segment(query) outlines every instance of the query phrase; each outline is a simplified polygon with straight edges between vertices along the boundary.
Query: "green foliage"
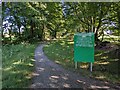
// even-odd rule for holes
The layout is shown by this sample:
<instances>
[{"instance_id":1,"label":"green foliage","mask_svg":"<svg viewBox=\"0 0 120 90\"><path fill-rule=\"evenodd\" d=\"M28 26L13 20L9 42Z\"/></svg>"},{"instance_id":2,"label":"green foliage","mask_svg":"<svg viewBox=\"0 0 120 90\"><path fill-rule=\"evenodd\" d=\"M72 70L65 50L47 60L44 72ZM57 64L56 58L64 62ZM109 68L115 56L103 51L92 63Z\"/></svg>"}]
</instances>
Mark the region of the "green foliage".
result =
<instances>
[{"instance_id":1,"label":"green foliage","mask_svg":"<svg viewBox=\"0 0 120 90\"><path fill-rule=\"evenodd\" d=\"M45 54L52 60L54 60L56 63L61 65L68 69L73 70L77 72L79 72L84 75L87 76L91 75L89 71L89 64L87 63L78 63L78 66L80 70L75 70L74 68L73 51L73 43L74 42L65 40L61 40L59 41L53 42L45 46L44 49ZM114 52L116 51L102 50L95 50L95 61L93 67L92 77L95 78L102 80L107 80L114 83L119 83L120 80L119 75L119 71L120 69L118 65L119 61L119 59L116 53ZM114 54L114 58L113 56Z\"/></svg>"},{"instance_id":2,"label":"green foliage","mask_svg":"<svg viewBox=\"0 0 120 90\"><path fill-rule=\"evenodd\" d=\"M59 41L57 42L53 43L55 42L51 43L53 44L47 45L46 46L44 49L45 54L47 54L47 55L50 59L55 60L56 63L61 64L65 67L74 67L73 62L73 45L71 44L66 43L68 42L63 41ZM51 48L51 53L50 51ZM65 64L68 63L70 64Z\"/></svg>"},{"instance_id":3,"label":"green foliage","mask_svg":"<svg viewBox=\"0 0 120 90\"><path fill-rule=\"evenodd\" d=\"M111 27L116 27L119 26L115 24L115 23L119 21L115 21L118 20L116 15L117 11L116 12L113 8L117 7L118 9L119 5L114 6L114 4L115 4L117 3L112 3L106 2L108 3L102 2L82 2L76 3L72 2L74 3L65 3L64 7L65 6L67 6L66 10L65 10L67 13L66 17L69 22L67 24L69 28L72 28L72 25L74 29L76 29L75 33L76 32L82 32L86 30L88 32L94 32L95 34L95 39L97 42L99 35L100 37L102 33L103 35L103 31L110 28ZM112 17L112 20L109 18ZM113 22L114 24L114 26L113 26Z\"/></svg>"},{"instance_id":4,"label":"green foliage","mask_svg":"<svg viewBox=\"0 0 120 90\"><path fill-rule=\"evenodd\" d=\"M3 70L2 75L2 87L5 88L17 88L28 87L28 84L29 86L31 81L32 75L32 73L34 69L33 63L34 65L34 50L36 46L36 44L22 43L18 45L6 45L2 47L2 72Z\"/></svg>"},{"instance_id":5,"label":"green foliage","mask_svg":"<svg viewBox=\"0 0 120 90\"><path fill-rule=\"evenodd\" d=\"M3 2L3 9L2 11L3 21L7 19L4 19L9 16L13 16L15 18L11 20L8 20L12 23L11 28L9 31L9 37L12 42L11 36L13 32L17 38L18 37L19 40L22 41L21 39L26 40L31 40L35 39L44 40L46 39L46 33L49 33L49 39L53 39L55 38L62 37L70 33L80 32L84 32L85 30L88 32L94 32L95 34L95 40L98 40L98 37L102 35L104 36L103 32L107 29L113 30L113 32L115 32L120 33L119 26L120 28L119 8L120 7L119 3L101 2L66 2L62 3L58 2L48 2L50 3L42 2L17 2ZM20 27L23 26L24 26L24 32L20 33ZM5 27L4 28L2 31L2 36L4 39L5 35L3 35L3 34ZM14 28L16 24L18 28L13 30L13 26ZM6 13L6 10L9 9L9 12ZM15 31L17 32L19 33L15 33Z\"/></svg>"},{"instance_id":6,"label":"green foliage","mask_svg":"<svg viewBox=\"0 0 120 90\"><path fill-rule=\"evenodd\" d=\"M21 3L14 2L10 2L12 3L3 3L3 16L5 16L5 17L10 15L14 17L15 20L14 20L13 24L17 26L19 30L18 34L15 35L21 39L22 39L22 37L28 40L32 38L39 38L40 40L44 40L45 34L45 32L49 32L51 36L51 37L56 38L57 36L57 32L61 30L61 27L63 27L63 22L64 20L62 19L63 15L61 4L62 3L50 3L34 2L28 2L24 3L20 2ZM24 26L24 31L21 35L20 28L22 26ZM10 10L9 12L11 13L7 14L6 15L6 10L8 9ZM2 19L5 20L5 18ZM4 32L4 29L3 30Z\"/></svg>"}]
</instances>

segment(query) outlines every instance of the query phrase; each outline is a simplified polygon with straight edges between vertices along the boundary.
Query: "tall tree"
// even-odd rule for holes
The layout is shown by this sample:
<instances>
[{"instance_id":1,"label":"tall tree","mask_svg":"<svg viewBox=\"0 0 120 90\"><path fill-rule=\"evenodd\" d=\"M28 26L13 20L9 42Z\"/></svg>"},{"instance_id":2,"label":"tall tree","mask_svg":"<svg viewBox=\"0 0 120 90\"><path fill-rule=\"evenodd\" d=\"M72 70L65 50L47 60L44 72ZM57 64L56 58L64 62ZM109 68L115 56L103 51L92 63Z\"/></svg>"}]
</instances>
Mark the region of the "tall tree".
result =
<instances>
[{"instance_id":1,"label":"tall tree","mask_svg":"<svg viewBox=\"0 0 120 90\"><path fill-rule=\"evenodd\" d=\"M67 14L67 17L71 17L72 21L75 21L72 23L76 23L77 26L79 23L80 28L79 26L80 30L78 31L84 31L86 30L88 32L94 32L95 34L95 39L97 42L98 38L98 32L102 29L101 27L103 26L104 22L105 19L106 21L106 17L108 14L109 9L111 5L111 3L102 3L104 2L94 3L89 2L85 3L66 3L67 5L67 12L69 12L65 14Z\"/></svg>"}]
</instances>

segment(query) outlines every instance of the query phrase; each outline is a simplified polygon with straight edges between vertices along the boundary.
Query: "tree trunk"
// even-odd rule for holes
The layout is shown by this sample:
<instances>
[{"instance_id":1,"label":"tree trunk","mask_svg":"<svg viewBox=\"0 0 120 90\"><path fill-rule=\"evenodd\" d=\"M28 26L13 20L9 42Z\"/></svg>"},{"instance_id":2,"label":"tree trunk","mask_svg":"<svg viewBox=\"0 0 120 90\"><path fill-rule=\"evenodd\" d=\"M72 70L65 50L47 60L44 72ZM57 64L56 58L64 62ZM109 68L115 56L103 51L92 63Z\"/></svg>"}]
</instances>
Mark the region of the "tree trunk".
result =
<instances>
[{"instance_id":1,"label":"tree trunk","mask_svg":"<svg viewBox=\"0 0 120 90\"><path fill-rule=\"evenodd\" d=\"M96 31L95 36L95 41L99 41L98 37L98 33Z\"/></svg>"},{"instance_id":2,"label":"tree trunk","mask_svg":"<svg viewBox=\"0 0 120 90\"><path fill-rule=\"evenodd\" d=\"M57 33L58 32L54 31L53 37L56 38Z\"/></svg>"},{"instance_id":3,"label":"tree trunk","mask_svg":"<svg viewBox=\"0 0 120 90\"><path fill-rule=\"evenodd\" d=\"M118 8L117 12L118 24L118 28L119 30L118 33L119 31L118 35L120 32L120 12Z\"/></svg>"},{"instance_id":4,"label":"tree trunk","mask_svg":"<svg viewBox=\"0 0 120 90\"><path fill-rule=\"evenodd\" d=\"M30 24L31 26L31 30L30 28L31 32L31 36L30 34L31 37L29 38L33 38L34 36L34 28L33 21L31 20Z\"/></svg>"},{"instance_id":5,"label":"tree trunk","mask_svg":"<svg viewBox=\"0 0 120 90\"><path fill-rule=\"evenodd\" d=\"M46 27L44 22L42 34L43 36L42 35L42 40L46 39L45 38L45 31Z\"/></svg>"},{"instance_id":6,"label":"tree trunk","mask_svg":"<svg viewBox=\"0 0 120 90\"><path fill-rule=\"evenodd\" d=\"M40 33L38 33L38 37L41 41L44 40L44 31L45 27L44 24L43 24L41 29L39 30L41 30Z\"/></svg>"},{"instance_id":7,"label":"tree trunk","mask_svg":"<svg viewBox=\"0 0 120 90\"><path fill-rule=\"evenodd\" d=\"M9 32L9 37L11 43L12 38L11 40L11 30L9 29L8 28Z\"/></svg>"}]
</instances>

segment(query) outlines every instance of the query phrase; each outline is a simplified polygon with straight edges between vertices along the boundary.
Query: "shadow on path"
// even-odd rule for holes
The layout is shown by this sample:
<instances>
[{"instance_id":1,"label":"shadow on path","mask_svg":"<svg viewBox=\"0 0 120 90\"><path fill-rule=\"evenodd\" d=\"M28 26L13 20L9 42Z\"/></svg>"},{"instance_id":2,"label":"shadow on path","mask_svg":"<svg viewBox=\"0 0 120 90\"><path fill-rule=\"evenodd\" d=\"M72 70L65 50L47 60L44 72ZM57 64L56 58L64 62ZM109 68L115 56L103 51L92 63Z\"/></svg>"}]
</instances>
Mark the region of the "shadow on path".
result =
<instances>
[{"instance_id":1,"label":"shadow on path","mask_svg":"<svg viewBox=\"0 0 120 90\"><path fill-rule=\"evenodd\" d=\"M73 72L66 70L59 65L48 59L44 54L42 49L43 49L44 44L42 44L38 46L35 51L35 69L36 69L33 75L33 81L31 86L29 87L32 88L75 88L90 89L88 88L95 89L113 89L111 90L116 89L120 87L114 87L116 86L109 85L109 83L96 80L93 80L93 79L81 76Z\"/></svg>"}]
</instances>

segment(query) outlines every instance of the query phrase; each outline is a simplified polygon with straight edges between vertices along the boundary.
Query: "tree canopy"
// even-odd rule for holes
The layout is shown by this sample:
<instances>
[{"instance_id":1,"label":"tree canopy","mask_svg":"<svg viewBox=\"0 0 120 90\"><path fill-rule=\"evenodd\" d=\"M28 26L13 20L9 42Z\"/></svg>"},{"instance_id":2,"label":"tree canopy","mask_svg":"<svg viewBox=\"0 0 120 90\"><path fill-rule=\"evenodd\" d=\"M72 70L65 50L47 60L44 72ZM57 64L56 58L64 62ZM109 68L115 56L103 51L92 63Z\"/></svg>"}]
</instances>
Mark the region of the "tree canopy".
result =
<instances>
[{"instance_id":1,"label":"tree canopy","mask_svg":"<svg viewBox=\"0 0 120 90\"><path fill-rule=\"evenodd\" d=\"M34 39L35 40L45 40L47 36L47 38L51 39L63 37L68 34L70 33L83 32L94 32L95 34L95 40L98 41L99 41L99 37L102 35L105 30L110 30L115 33L120 33L120 3L107 2L48 2L50 3L44 2L3 2L2 5L2 21L3 19L2 40L3 42L8 41L13 42L16 40L21 41L26 40L30 41Z\"/></svg>"}]
</instances>

